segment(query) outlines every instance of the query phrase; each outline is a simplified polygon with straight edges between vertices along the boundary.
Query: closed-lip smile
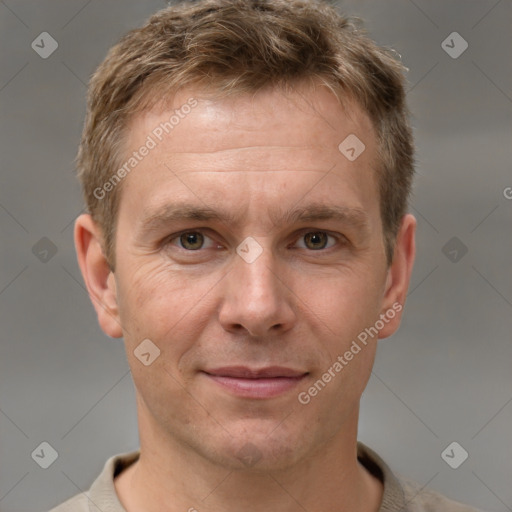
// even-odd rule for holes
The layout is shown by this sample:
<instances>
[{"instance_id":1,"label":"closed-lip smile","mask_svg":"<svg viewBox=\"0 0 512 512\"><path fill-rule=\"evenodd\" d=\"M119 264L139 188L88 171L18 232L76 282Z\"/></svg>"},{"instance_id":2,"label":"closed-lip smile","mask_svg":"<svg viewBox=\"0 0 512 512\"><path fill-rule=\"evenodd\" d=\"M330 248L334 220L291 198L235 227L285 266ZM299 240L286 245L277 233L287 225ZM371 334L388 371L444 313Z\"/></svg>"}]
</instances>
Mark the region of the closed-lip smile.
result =
<instances>
[{"instance_id":1,"label":"closed-lip smile","mask_svg":"<svg viewBox=\"0 0 512 512\"><path fill-rule=\"evenodd\" d=\"M244 366L227 366L202 371L206 376L231 393L239 397L261 399L270 398L281 395L295 387L309 373L302 371L280 366L272 366L261 368L252 368Z\"/></svg>"}]
</instances>

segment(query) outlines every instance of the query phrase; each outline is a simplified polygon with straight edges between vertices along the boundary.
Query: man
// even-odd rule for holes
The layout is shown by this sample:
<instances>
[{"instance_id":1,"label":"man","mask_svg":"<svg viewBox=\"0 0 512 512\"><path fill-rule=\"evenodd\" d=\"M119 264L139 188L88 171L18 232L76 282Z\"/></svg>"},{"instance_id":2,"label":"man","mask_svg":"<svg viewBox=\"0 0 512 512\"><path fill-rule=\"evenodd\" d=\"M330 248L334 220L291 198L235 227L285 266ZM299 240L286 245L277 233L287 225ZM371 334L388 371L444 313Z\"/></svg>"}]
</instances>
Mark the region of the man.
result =
<instances>
[{"instance_id":1,"label":"man","mask_svg":"<svg viewBox=\"0 0 512 512\"><path fill-rule=\"evenodd\" d=\"M141 451L111 458L89 492L73 498L53 511L199 512L328 510L344 512L405 511L468 511L473 510L395 476L378 455L357 441L359 400L370 376L378 339L390 336L399 326L414 259L415 218L406 212L413 171L413 142L408 122L402 65L326 4L295 0L209 0L172 6L154 15L144 27L130 32L112 49L91 80L86 121L77 164L89 212L76 220L75 237L79 264L102 329L108 336L123 339L136 390Z\"/></svg>"}]
</instances>

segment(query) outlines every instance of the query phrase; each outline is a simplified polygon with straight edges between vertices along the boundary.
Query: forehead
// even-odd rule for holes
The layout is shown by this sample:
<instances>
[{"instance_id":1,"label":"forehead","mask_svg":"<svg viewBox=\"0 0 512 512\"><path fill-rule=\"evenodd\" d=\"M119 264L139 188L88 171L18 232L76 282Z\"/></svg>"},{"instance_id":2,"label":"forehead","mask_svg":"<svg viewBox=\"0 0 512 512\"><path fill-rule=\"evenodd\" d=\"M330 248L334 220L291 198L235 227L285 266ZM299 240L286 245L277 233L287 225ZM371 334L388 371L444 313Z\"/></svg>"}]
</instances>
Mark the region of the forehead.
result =
<instances>
[{"instance_id":1,"label":"forehead","mask_svg":"<svg viewBox=\"0 0 512 512\"><path fill-rule=\"evenodd\" d=\"M252 95L242 95L219 99L206 97L193 89L177 93L169 104L136 115L130 120L125 141L126 159L145 146L151 148L124 180L121 206L128 201L131 215L136 209L141 213L163 206L173 198L188 199L198 192L197 202L210 201L224 192L233 194L233 186L249 199L267 200L274 203L282 200L278 192L287 190L296 198L324 175L330 175L322 185L328 192L337 177L336 186L351 206L361 208L364 202L374 203L377 192L375 170L377 163L376 141L372 124L367 115L354 103L347 101L342 108L334 94L325 87L298 85L293 91L285 93L277 89L268 89ZM354 160L347 158L345 139L358 152L365 148ZM231 197L231 202L235 207L238 198Z\"/></svg>"},{"instance_id":2,"label":"forehead","mask_svg":"<svg viewBox=\"0 0 512 512\"><path fill-rule=\"evenodd\" d=\"M204 152L220 150L222 146L231 147L236 134L238 146L269 145L268 131L274 129L272 140L276 146L294 145L303 147L332 148L333 143L340 142L347 131L357 132L360 138L371 145L375 136L373 126L368 116L355 101L345 98L342 105L332 91L318 83L299 82L285 91L280 88L267 88L252 94L234 94L221 98L213 92L189 89L179 91L165 102L160 102L153 108L134 115L129 120L125 147L135 147L149 134L171 150L196 152L200 149ZM194 133L194 138L180 136L191 123L205 129Z\"/></svg>"}]
</instances>

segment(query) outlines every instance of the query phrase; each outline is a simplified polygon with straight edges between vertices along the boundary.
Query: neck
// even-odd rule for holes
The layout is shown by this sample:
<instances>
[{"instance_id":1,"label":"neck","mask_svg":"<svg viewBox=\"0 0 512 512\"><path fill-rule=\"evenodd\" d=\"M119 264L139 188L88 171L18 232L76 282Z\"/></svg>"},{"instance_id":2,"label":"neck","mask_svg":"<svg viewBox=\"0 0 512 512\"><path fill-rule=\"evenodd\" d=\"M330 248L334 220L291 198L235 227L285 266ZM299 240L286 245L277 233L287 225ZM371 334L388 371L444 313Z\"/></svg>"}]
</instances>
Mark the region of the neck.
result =
<instances>
[{"instance_id":1,"label":"neck","mask_svg":"<svg viewBox=\"0 0 512 512\"><path fill-rule=\"evenodd\" d=\"M140 459L115 479L115 487L120 500L127 512L144 509L149 512L235 512L242 510L249 512L271 509L276 512L295 512L299 509L312 510L336 510L340 512L377 512L382 499L382 484L357 461L357 410L346 422L343 429L309 457L288 468L276 471L234 470L223 468L202 457L189 447L171 440L147 421L139 418L141 436Z\"/></svg>"}]
</instances>

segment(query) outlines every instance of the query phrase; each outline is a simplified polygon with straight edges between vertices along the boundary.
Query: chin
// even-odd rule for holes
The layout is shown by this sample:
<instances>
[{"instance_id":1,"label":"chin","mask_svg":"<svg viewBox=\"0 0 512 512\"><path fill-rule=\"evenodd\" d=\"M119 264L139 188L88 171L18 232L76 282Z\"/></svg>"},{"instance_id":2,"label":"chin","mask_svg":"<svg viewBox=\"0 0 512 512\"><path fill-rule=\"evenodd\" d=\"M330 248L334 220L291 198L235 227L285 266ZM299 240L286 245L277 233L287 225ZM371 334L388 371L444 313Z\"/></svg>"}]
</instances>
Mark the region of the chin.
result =
<instances>
[{"instance_id":1,"label":"chin","mask_svg":"<svg viewBox=\"0 0 512 512\"><path fill-rule=\"evenodd\" d=\"M246 425L244 432L234 435L215 444L214 452L209 454L208 458L214 463L230 470L275 471L284 470L294 465L308 454L313 448L314 442L309 431L309 436L305 436L299 432L291 432L274 422L271 429L267 421L264 429L260 423L259 428L251 421L251 427ZM214 439L216 436L206 436L202 439ZM204 453L210 451L207 447L203 446Z\"/></svg>"}]
</instances>

